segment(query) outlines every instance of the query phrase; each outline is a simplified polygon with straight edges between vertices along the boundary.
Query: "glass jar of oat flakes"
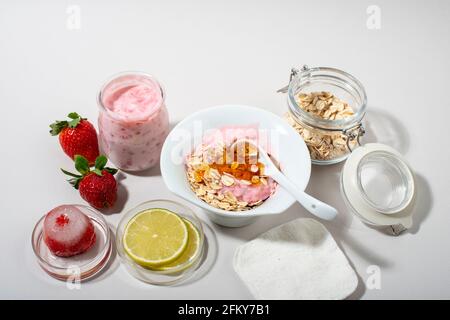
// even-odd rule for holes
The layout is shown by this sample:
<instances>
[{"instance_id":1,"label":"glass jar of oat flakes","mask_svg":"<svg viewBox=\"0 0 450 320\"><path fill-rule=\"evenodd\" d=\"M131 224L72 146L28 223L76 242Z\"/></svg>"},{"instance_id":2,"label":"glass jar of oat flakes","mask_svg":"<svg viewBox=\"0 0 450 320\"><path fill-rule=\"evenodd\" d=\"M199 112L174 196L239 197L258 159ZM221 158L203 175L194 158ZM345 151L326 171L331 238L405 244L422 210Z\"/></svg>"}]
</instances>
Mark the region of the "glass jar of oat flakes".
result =
<instances>
[{"instance_id":1,"label":"glass jar of oat flakes","mask_svg":"<svg viewBox=\"0 0 450 320\"><path fill-rule=\"evenodd\" d=\"M287 93L288 111L285 115L287 120L305 140L311 155L312 163L320 165L325 165L337 163L346 159L351 151L360 144L360 139L365 133L362 123L367 108L367 98L363 85L351 75L341 70L325 67L310 68L303 66L302 70L292 69L289 85L279 91Z\"/></svg>"},{"instance_id":2,"label":"glass jar of oat flakes","mask_svg":"<svg viewBox=\"0 0 450 320\"><path fill-rule=\"evenodd\" d=\"M279 91L288 93L288 111L285 115L288 121L304 139L309 149L313 163L323 165L336 163L345 160L341 173L340 180L341 193L349 211L366 224L373 227L385 229L393 235L397 235L412 227L416 189L413 172L406 160L400 153L391 147L380 143L372 143L360 144L360 139L365 133L362 123L366 112L367 100L365 91L361 83L348 73L334 68L309 68L305 66L300 70L292 69L289 85Z\"/></svg>"}]
</instances>

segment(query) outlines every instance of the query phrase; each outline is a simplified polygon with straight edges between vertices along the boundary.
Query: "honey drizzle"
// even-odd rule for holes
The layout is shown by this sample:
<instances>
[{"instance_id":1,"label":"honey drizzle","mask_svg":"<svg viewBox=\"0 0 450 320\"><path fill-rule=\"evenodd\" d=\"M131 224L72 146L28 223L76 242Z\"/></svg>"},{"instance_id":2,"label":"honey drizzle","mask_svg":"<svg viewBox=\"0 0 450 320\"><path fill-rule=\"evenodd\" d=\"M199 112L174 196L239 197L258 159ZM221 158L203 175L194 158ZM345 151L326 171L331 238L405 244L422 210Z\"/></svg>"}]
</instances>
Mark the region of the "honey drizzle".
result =
<instances>
[{"instance_id":1,"label":"honey drizzle","mask_svg":"<svg viewBox=\"0 0 450 320\"><path fill-rule=\"evenodd\" d=\"M239 180L245 180L250 182L254 185L260 185L260 178L264 173L264 166L262 163L258 162L255 163L255 156L249 156L250 151L248 145L246 145L245 151L244 164L234 161L229 164L227 162L227 155L224 149L221 163L216 162L209 164L209 168L215 169L222 175L225 173L229 174ZM195 179L197 183L202 181L205 170L196 170L195 173ZM255 164L258 168L253 173L252 168ZM237 160L237 154L235 151L233 160ZM256 158L257 160L257 153Z\"/></svg>"}]
</instances>

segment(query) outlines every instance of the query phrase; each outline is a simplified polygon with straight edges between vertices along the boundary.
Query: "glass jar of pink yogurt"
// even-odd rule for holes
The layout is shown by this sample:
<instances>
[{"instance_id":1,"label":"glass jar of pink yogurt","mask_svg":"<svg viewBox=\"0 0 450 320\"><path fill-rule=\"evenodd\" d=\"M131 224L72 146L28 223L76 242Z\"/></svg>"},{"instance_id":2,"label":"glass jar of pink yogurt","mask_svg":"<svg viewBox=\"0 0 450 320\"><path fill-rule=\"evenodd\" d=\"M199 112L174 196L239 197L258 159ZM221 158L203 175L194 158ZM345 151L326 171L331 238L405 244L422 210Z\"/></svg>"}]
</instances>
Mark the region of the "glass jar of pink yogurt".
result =
<instances>
[{"instance_id":1,"label":"glass jar of pink yogurt","mask_svg":"<svg viewBox=\"0 0 450 320\"><path fill-rule=\"evenodd\" d=\"M114 76L104 84L99 93L98 100L100 110L98 122L100 148L117 167L126 171L139 171L148 169L158 164L163 143L169 131L169 121L167 109L164 102L165 96L164 91L158 81L150 75L139 72L124 72Z\"/></svg>"}]
</instances>

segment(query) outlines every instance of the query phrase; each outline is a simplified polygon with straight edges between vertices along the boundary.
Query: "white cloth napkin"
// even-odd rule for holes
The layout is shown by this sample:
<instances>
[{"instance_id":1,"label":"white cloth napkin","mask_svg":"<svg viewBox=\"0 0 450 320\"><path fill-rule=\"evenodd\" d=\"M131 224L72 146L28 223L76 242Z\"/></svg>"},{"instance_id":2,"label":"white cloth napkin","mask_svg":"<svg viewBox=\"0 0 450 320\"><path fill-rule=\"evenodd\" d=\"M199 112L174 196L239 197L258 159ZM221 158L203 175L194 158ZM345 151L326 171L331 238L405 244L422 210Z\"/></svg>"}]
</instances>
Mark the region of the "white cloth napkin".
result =
<instances>
[{"instance_id":1,"label":"white cloth napkin","mask_svg":"<svg viewBox=\"0 0 450 320\"><path fill-rule=\"evenodd\" d=\"M358 281L357 275L327 229L320 223L312 219L300 218L277 227L266 232L255 239L239 247L235 252L233 265L236 272L249 289L256 299L343 299L347 297L356 289Z\"/></svg>"}]
</instances>

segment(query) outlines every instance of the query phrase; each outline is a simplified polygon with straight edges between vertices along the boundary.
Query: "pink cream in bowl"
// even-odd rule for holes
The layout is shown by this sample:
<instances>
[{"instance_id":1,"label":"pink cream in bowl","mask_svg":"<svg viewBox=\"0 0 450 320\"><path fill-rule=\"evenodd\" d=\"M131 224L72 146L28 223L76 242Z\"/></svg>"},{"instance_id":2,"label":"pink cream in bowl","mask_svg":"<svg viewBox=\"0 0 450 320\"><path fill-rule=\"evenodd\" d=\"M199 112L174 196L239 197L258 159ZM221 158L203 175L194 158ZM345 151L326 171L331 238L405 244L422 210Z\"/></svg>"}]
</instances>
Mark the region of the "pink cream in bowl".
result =
<instances>
[{"instance_id":1,"label":"pink cream in bowl","mask_svg":"<svg viewBox=\"0 0 450 320\"><path fill-rule=\"evenodd\" d=\"M226 184L221 180L220 187L214 188L214 181L211 185L208 178L196 182L204 184L207 190L212 186L215 191L214 195L215 199L206 198L202 199L214 206L217 202L214 199L220 200L225 196L230 193L235 197L238 202L247 204L229 209L220 207L222 209L234 211L246 210L256 205L260 204L274 193L277 185L275 181L269 177L264 176L260 171L247 174L247 179L228 172L232 168L228 160L225 166L221 163L219 165L217 161L223 156L222 147L229 148L236 140L247 139L252 141L256 144L259 144L269 152L267 137L258 130L258 125L247 125L245 126L228 126L206 132L202 139L202 143L198 145L193 153L186 158L186 165L188 176L192 176L192 172L197 166L201 168L206 167L217 170L221 176L226 175L228 180L233 179L233 184L229 180ZM198 184L191 183L194 192L198 193ZM257 176L258 182L252 184L253 175ZM200 160L203 164L197 165Z\"/></svg>"},{"instance_id":2,"label":"pink cream in bowl","mask_svg":"<svg viewBox=\"0 0 450 320\"><path fill-rule=\"evenodd\" d=\"M238 182L234 184L234 185L230 187L224 186L219 192L223 194L229 191L240 201L248 202L250 205L258 203L265 200L271 196L275 192L276 184L271 178L267 178L267 185L260 184L256 185L248 185Z\"/></svg>"}]
</instances>

